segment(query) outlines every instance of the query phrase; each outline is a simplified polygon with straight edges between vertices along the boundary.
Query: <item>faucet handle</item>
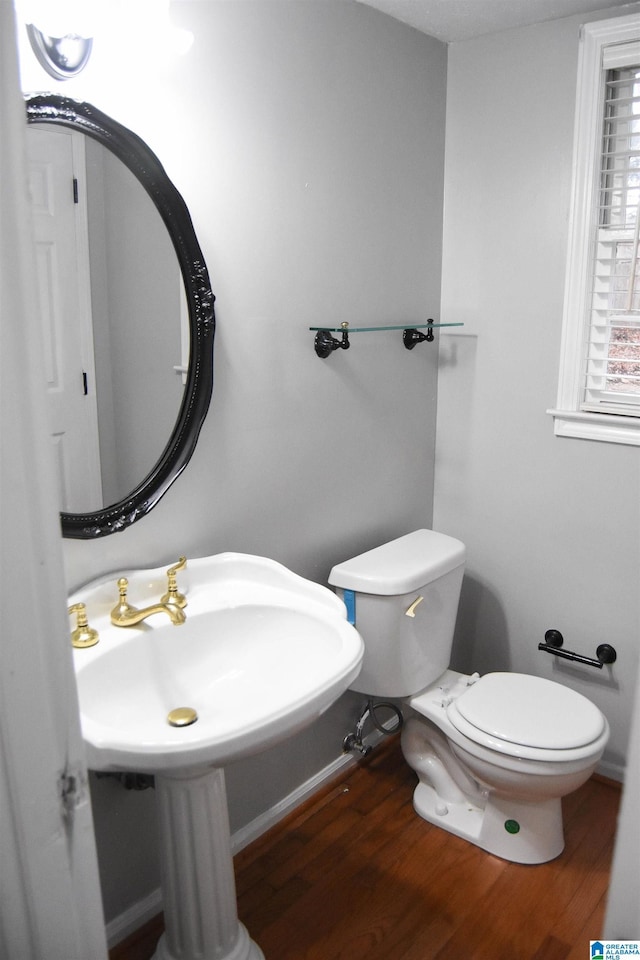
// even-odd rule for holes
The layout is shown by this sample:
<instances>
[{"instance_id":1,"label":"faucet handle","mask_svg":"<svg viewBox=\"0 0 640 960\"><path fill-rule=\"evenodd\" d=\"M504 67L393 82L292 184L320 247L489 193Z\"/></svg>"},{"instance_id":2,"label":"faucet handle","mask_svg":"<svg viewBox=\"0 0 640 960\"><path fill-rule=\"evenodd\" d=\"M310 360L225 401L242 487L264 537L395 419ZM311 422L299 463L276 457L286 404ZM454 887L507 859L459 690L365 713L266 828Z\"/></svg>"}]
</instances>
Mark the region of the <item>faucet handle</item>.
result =
<instances>
[{"instance_id":1,"label":"faucet handle","mask_svg":"<svg viewBox=\"0 0 640 960\"><path fill-rule=\"evenodd\" d=\"M128 585L128 579L124 577L120 577L117 582L119 594L119 600L115 607L111 610L111 622L115 624L136 612L136 608L129 604L127 597Z\"/></svg>"},{"instance_id":2,"label":"faucet handle","mask_svg":"<svg viewBox=\"0 0 640 960\"><path fill-rule=\"evenodd\" d=\"M168 581L168 589L159 602L183 608L188 604L185 596L177 590L177 572L185 568L187 563L186 556L181 556L176 564L166 570Z\"/></svg>"},{"instance_id":3,"label":"faucet handle","mask_svg":"<svg viewBox=\"0 0 640 960\"><path fill-rule=\"evenodd\" d=\"M84 603L80 602L68 607L68 614L76 614L76 626L71 635L71 643L74 648L86 648L96 645L99 641L99 636L98 631L89 626L86 611L86 607Z\"/></svg>"}]
</instances>

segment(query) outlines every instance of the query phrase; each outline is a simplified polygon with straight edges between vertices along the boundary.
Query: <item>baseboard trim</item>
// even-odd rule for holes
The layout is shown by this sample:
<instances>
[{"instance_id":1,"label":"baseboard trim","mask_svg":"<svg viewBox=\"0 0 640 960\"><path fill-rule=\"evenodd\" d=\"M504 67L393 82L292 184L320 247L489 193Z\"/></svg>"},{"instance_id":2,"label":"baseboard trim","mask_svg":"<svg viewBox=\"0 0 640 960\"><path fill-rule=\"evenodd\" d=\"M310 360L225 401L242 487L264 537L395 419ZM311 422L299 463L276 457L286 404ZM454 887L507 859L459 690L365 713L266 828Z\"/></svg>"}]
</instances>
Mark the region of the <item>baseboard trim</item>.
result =
<instances>
[{"instance_id":1,"label":"baseboard trim","mask_svg":"<svg viewBox=\"0 0 640 960\"><path fill-rule=\"evenodd\" d=\"M159 887L143 899L135 902L132 906L109 922L106 926L106 934L108 949L112 948L125 939L162 911L162 893Z\"/></svg>"},{"instance_id":2,"label":"baseboard trim","mask_svg":"<svg viewBox=\"0 0 640 960\"><path fill-rule=\"evenodd\" d=\"M324 784L340 775L347 769L355 764L357 759L353 756L345 754L328 765L262 814L232 834L231 839L232 852L234 856L273 827L311 796L320 790Z\"/></svg>"},{"instance_id":3,"label":"baseboard trim","mask_svg":"<svg viewBox=\"0 0 640 960\"><path fill-rule=\"evenodd\" d=\"M343 754L306 781L268 810L231 835L231 846L234 856L273 827L320 789L327 783L341 774L357 762L358 757L351 754ZM162 911L162 896L161 889L157 888L146 897L138 901L106 925L107 946L111 949ZM375 746L382 738L382 734L374 730L364 741L367 746Z\"/></svg>"},{"instance_id":4,"label":"baseboard trim","mask_svg":"<svg viewBox=\"0 0 640 960\"><path fill-rule=\"evenodd\" d=\"M598 765L596 772L597 775L609 780L617 781L621 784L624 784L625 774L625 767L624 765L607 761L601 761Z\"/></svg>"}]
</instances>

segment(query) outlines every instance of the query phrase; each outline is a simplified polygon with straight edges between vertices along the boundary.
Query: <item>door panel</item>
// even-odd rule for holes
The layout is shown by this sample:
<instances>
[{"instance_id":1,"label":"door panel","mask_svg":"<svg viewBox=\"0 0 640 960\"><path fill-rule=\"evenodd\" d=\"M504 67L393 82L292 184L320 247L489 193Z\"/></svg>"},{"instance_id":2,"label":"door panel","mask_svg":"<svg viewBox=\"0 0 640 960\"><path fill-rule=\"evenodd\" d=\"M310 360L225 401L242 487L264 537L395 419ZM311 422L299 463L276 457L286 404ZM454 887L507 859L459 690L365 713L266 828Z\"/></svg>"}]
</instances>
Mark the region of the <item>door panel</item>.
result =
<instances>
[{"instance_id":1,"label":"door panel","mask_svg":"<svg viewBox=\"0 0 640 960\"><path fill-rule=\"evenodd\" d=\"M93 349L88 248L84 197L83 138L73 132L29 127L27 133L33 224L36 247L36 284L40 301L41 338L44 350L46 387L48 398L50 435L55 448L60 484L61 510L89 511L102 502Z\"/></svg>"}]
</instances>

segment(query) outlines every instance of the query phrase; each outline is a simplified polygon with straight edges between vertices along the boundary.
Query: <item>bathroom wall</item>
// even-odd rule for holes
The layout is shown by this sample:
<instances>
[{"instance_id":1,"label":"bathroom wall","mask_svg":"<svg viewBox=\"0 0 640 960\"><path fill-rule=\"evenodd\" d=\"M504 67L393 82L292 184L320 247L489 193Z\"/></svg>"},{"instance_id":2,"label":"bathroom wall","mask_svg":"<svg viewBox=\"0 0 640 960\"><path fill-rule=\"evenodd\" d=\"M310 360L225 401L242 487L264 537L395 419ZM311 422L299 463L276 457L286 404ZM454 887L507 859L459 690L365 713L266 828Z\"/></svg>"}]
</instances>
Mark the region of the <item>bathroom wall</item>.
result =
<instances>
[{"instance_id":1,"label":"bathroom wall","mask_svg":"<svg viewBox=\"0 0 640 960\"><path fill-rule=\"evenodd\" d=\"M640 451L633 447L554 437L552 418L544 411L555 406L561 330L571 177L574 108L580 18L570 18L455 44L449 47L442 319L465 321L465 336L443 336L440 354L434 527L465 540L469 553L456 639L455 662L462 670L510 669L556 679L591 697L609 718L612 738L601 770L614 777L623 776L638 656L640 617ZM598 643L609 642L618 650L618 663L602 671L554 659L536 648L550 626L564 633L566 647L593 657Z\"/></svg>"},{"instance_id":2,"label":"bathroom wall","mask_svg":"<svg viewBox=\"0 0 640 960\"><path fill-rule=\"evenodd\" d=\"M53 89L93 103L140 134L155 151L187 201L212 279L218 316L213 404L192 462L152 514L127 531L94 543L64 542L68 588L108 571L230 550L265 554L322 583L333 564L384 540L431 523L437 377L435 344L405 351L399 333L353 335L351 348L322 361L315 356L309 325L415 323L439 314L441 259L446 47L363 5L339 2L183 2L171 4L172 21L194 32L196 42L185 57L159 56L160 47L146 23L135 50L125 46L136 30L119 31L118 8L130 23L138 5L110 3L105 29L119 32L95 41L91 62L80 78L58 84L44 76L25 43L21 51L23 90ZM93 801L106 916L108 922L158 887L152 795L127 793L113 781L93 780ZM349 693L312 728L281 748L228 768L232 828L246 824L340 755L342 738L352 727L362 699Z\"/></svg>"}]
</instances>

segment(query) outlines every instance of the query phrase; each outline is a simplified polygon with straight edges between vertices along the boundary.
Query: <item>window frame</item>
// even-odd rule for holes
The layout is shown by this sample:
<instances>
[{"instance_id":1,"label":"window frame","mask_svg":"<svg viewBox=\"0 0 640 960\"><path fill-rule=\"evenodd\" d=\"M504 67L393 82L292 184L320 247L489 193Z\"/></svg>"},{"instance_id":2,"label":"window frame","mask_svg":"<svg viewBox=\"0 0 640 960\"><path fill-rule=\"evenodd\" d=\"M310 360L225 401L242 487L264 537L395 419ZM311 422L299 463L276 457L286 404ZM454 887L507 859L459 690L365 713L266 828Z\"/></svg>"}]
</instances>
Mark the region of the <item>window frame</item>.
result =
<instances>
[{"instance_id":1,"label":"window frame","mask_svg":"<svg viewBox=\"0 0 640 960\"><path fill-rule=\"evenodd\" d=\"M640 409L637 416L583 410L583 377L585 357L585 342L589 332L591 307L592 233L592 216L600 194L599 170L602 139L602 103L605 75L603 60L604 48L640 40L640 13L627 16L584 24L581 31L578 69L573 157L573 184L569 225L569 236L557 406L547 412L553 417L555 435L640 446Z\"/></svg>"}]
</instances>

